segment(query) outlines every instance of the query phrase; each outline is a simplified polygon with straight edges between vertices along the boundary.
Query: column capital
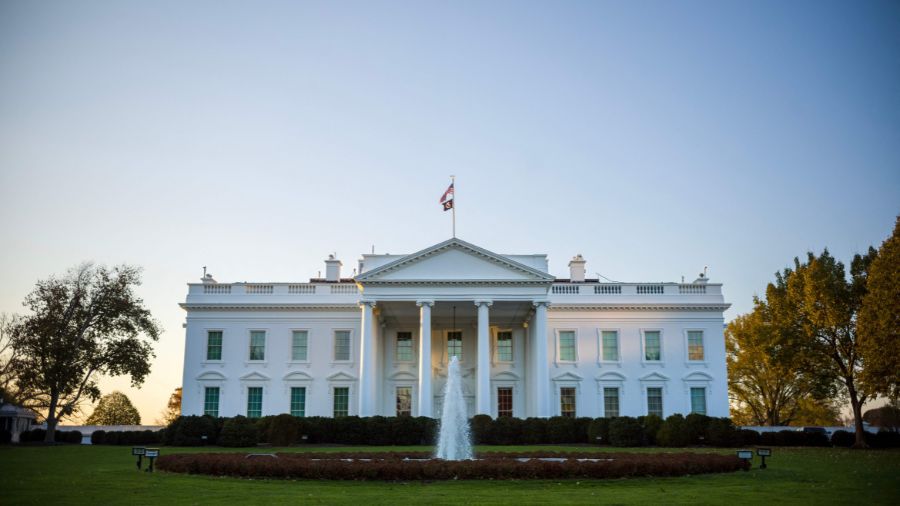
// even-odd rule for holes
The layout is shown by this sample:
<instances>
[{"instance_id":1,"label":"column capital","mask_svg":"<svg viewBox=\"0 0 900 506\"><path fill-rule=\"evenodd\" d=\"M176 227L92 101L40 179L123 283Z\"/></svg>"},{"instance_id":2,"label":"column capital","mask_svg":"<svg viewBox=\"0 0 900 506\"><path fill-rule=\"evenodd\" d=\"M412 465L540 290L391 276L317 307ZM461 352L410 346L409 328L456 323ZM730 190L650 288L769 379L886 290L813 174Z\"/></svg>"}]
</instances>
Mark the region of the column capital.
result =
<instances>
[{"instance_id":1,"label":"column capital","mask_svg":"<svg viewBox=\"0 0 900 506\"><path fill-rule=\"evenodd\" d=\"M434 301L432 300L416 300L416 305L420 307L425 306L426 306L430 307L434 305Z\"/></svg>"},{"instance_id":2,"label":"column capital","mask_svg":"<svg viewBox=\"0 0 900 506\"><path fill-rule=\"evenodd\" d=\"M373 309L376 307L376 301L372 300L361 300L359 301L359 305L362 309L363 306L368 306Z\"/></svg>"},{"instance_id":3,"label":"column capital","mask_svg":"<svg viewBox=\"0 0 900 506\"><path fill-rule=\"evenodd\" d=\"M493 302L492 300L484 299L477 299L479 300L474 300L474 305L477 306L485 305L489 308L491 306Z\"/></svg>"},{"instance_id":4,"label":"column capital","mask_svg":"<svg viewBox=\"0 0 900 506\"><path fill-rule=\"evenodd\" d=\"M546 307L547 309L550 305L550 301L544 300L535 300L531 302L535 308L542 306Z\"/></svg>"}]
</instances>

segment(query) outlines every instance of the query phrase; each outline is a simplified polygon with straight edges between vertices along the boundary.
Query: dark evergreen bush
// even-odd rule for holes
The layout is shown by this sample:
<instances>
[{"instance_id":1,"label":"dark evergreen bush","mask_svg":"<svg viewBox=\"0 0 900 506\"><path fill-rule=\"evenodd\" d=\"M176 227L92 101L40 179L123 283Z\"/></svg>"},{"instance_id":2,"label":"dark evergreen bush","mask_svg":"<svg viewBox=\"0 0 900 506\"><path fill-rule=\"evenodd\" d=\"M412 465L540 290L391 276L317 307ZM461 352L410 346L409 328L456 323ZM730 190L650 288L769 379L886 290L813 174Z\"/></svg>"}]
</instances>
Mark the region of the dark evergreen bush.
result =
<instances>
[{"instance_id":1,"label":"dark evergreen bush","mask_svg":"<svg viewBox=\"0 0 900 506\"><path fill-rule=\"evenodd\" d=\"M690 413L685 418L685 428L686 436L688 440L688 444L692 445L705 444L706 440L708 436L707 431L711 418L705 415L694 413Z\"/></svg>"},{"instance_id":2,"label":"dark evergreen bush","mask_svg":"<svg viewBox=\"0 0 900 506\"><path fill-rule=\"evenodd\" d=\"M12 432L8 430L4 430L0 431L0 444L7 444L11 442L12 438Z\"/></svg>"},{"instance_id":3,"label":"dark evergreen bush","mask_svg":"<svg viewBox=\"0 0 900 506\"><path fill-rule=\"evenodd\" d=\"M258 432L261 440L276 446L287 446L296 443L300 438L299 432L300 428L297 417L292 416L289 414L282 414L275 416L266 417L257 421Z\"/></svg>"},{"instance_id":4,"label":"dark evergreen bush","mask_svg":"<svg viewBox=\"0 0 900 506\"><path fill-rule=\"evenodd\" d=\"M706 444L717 447L734 447L742 445L739 433L729 418L712 418L708 421L707 430L707 435Z\"/></svg>"},{"instance_id":5,"label":"dark evergreen bush","mask_svg":"<svg viewBox=\"0 0 900 506\"><path fill-rule=\"evenodd\" d=\"M578 441L576 418L557 416L548 419L547 424L547 442L555 444L580 442Z\"/></svg>"},{"instance_id":6,"label":"dark evergreen bush","mask_svg":"<svg viewBox=\"0 0 900 506\"><path fill-rule=\"evenodd\" d=\"M547 432L547 419L541 418L528 418L523 421L522 428L522 433L523 437L522 444L541 444L547 442L546 430Z\"/></svg>"},{"instance_id":7,"label":"dark evergreen bush","mask_svg":"<svg viewBox=\"0 0 900 506\"><path fill-rule=\"evenodd\" d=\"M870 447L879 449L890 448L896 448L900 447L900 433L891 431L879 431L878 433L874 434L867 432L865 433L866 437L866 442Z\"/></svg>"},{"instance_id":8,"label":"dark evergreen bush","mask_svg":"<svg viewBox=\"0 0 900 506\"><path fill-rule=\"evenodd\" d=\"M625 447L644 446L644 431L640 421L632 417L618 417L611 420L609 430L609 437L610 443L614 446Z\"/></svg>"},{"instance_id":9,"label":"dark evergreen bush","mask_svg":"<svg viewBox=\"0 0 900 506\"><path fill-rule=\"evenodd\" d=\"M760 444L761 437L760 433L754 430L746 429L742 429L738 431L737 438L740 446L754 446Z\"/></svg>"},{"instance_id":10,"label":"dark evergreen bush","mask_svg":"<svg viewBox=\"0 0 900 506\"><path fill-rule=\"evenodd\" d=\"M596 418L590 421L588 429L588 442L592 444L601 444L605 445L609 444L609 429L611 418Z\"/></svg>"},{"instance_id":11,"label":"dark evergreen bush","mask_svg":"<svg viewBox=\"0 0 900 506\"><path fill-rule=\"evenodd\" d=\"M491 432L493 421L489 415L484 414L480 414L470 418L470 428L473 444L493 444L491 440Z\"/></svg>"},{"instance_id":12,"label":"dark evergreen bush","mask_svg":"<svg viewBox=\"0 0 900 506\"><path fill-rule=\"evenodd\" d=\"M523 420L511 417L501 417L493 421L491 433L491 438L493 444L502 445L514 445L521 444L522 440Z\"/></svg>"},{"instance_id":13,"label":"dark evergreen bush","mask_svg":"<svg viewBox=\"0 0 900 506\"><path fill-rule=\"evenodd\" d=\"M836 430L832 435L830 439L832 445L836 447L843 447L848 448L855 443L855 434L844 430Z\"/></svg>"},{"instance_id":14,"label":"dark evergreen bush","mask_svg":"<svg viewBox=\"0 0 900 506\"><path fill-rule=\"evenodd\" d=\"M661 427L662 427L663 421L658 415L651 415L637 417L642 426L644 434L644 444L651 445L658 445L657 436Z\"/></svg>"},{"instance_id":15,"label":"dark evergreen bush","mask_svg":"<svg viewBox=\"0 0 900 506\"><path fill-rule=\"evenodd\" d=\"M258 442L258 436L257 427L254 420L241 416L236 416L225 421L219 439L218 444L222 446L231 447L242 447L255 446Z\"/></svg>"},{"instance_id":16,"label":"dark evergreen bush","mask_svg":"<svg viewBox=\"0 0 900 506\"><path fill-rule=\"evenodd\" d=\"M213 445L217 444L219 429L218 423L224 423L224 419L216 419L207 415L202 416L181 416L169 425L165 433L165 444L172 446L192 446ZM205 441L202 436L206 436ZM117 443L107 443L110 444L119 444Z\"/></svg>"},{"instance_id":17,"label":"dark evergreen bush","mask_svg":"<svg viewBox=\"0 0 900 506\"><path fill-rule=\"evenodd\" d=\"M658 444L662 446L673 447L682 447L690 444L690 436L687 430L687 424L684 417L680 414L674 414L665 419L657 435Z\"/></svg>"},{"instance_id":18,"label":"dark evergreen bush","mask_svg":"<svg viewBox=\"0 0 900 506\"><path fill-rule=\"evenodd\" d=\"M91 435L91 443L94 445L98 445L105 444L105 440L106 430L95 430Z\"/></svg>"}]
</instances>

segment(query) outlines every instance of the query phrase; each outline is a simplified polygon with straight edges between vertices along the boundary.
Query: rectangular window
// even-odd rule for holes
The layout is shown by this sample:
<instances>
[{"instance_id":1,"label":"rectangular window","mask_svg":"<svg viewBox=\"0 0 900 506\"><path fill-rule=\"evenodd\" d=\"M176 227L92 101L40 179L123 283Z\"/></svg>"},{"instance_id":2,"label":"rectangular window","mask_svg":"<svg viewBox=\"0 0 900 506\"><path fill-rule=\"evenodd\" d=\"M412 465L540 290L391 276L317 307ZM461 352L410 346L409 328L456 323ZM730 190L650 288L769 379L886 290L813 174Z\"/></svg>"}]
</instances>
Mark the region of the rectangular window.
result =
<instances>
[{"instance_id":1,"label":"rectangular window","mask_svg":"<svg viewBox=\"0 0 900 506\"><path fill-rule=\"evenodd\" d=\"M349 387L335 387L333 391L334 400L333 409L333 417L344 417L349 415Z\"/></svg>"},{"instance_id":2,"label":"rectangular window","mask_svg":"<svg viewBox=\"0 0 900 506\"><path fill-rule=\"evenodd\" d=\"M350 331L344 330L338 330L334 332L334 361L350 361Z\"/></svg>"},{"instance_id":3,"label":"rectangular window","mask_svg":"<svg viewBox=\"0 0 900 506\"><path fill-rule=\"evenodd\" d=\"M559 361L575 362L576 358L576 337L574 331L559 331Z\"/></svg>"},{"instance_id":4,"label":"rectangular window","mask_svg":"<svg viewBox=\"0 0 900 506\"><path fill-rule=\"evenodd\" d=\"M602 360L607 361L619 361L618 342L618 331L602 331Z\"/></svg>"},{"instance_id":5,"label":"rectangular window","mask_svg":"<svg viewBox=\"0 0 900 506\"><path fill-rule=\"evenodd\" d=\"M290 410L290 415L297 417L304 417L305 415L306 387L291 387Z\"/></svg>"},{"instance_id":6,"label":"rectangular window","mask_svg":"<svg viewBox=\"0 0 900 506\"><path fill-rule=\"evenodd\" d=\"M691 412L703 415L706 415L706 393L705 388L699 387L693 387L690 389L691 397Z\"/></svg>"},{"instance_id":7,"label":"rectangular window","mask_svg":"<svg viewBox=\"0 0 900 506\"><path fill-rule=\"evenodd\" d=\"M308 332L304 330L302 331L293 331L292 336L292 340L291 359L294 361L308 361Z\"/></svg>"},{"instance_id":8,"label":"rectangular window","mask_svg":"<svg viewBox=\"0 0 900 506\"><path fill-rule=\"evenodd\" d=\"M661 348L660 331L647 331L643 333L645 342L644 344L645 360L648 361L661 361Z\"/></svg>"},{"instance_id":9,"label":"rectangular window","mask_svg":"<svg viewBox=\"0 0 900 506\"><path fill-rule=\"evenodd\" d=\"M703 331L688 331L688 359L692 361L703 361L704 359Z\"/></svg>"},{"instance_id":10,"label":"rectangular window","mask_svg":"<svg viewBox=\"0 0 900 506\"><path fill-rule=\"evenodd\" d=\"M396 338L396 361L401 362L411 362L414 360L412 332L398 332Z\"/></svg>"},{"instance_id":11,"label":"rectangular window","mask_svg":"<svg viewBox=\"0 0 900 506\"><path fill-rule=\"evenodd\" d=\"M263 391L262 387L248 387L247 392L247 418L257 418L261 417L262 409L262 395Z\"/></svg>"},{"instance_id":12,"label":"rectangular window","mask_svg":"<svg viewBox=\"0 0 900 506\"><path fill-rule=\"evenodd\" d=\"M561 416L574 418L576 415L576 389L573 387L560 387L560 406Z\"/></svg>"},{"instance_id":13,"label":"rectangular window","mask_svg":"<svg viewBox=\"0 0 900 506\"><path fill-rule=\"evenodd\" d=\"M663 414L663 409L662 388L658 387L647 388L647 399L648 415L656 415L662 418Z\"/></svg>"},{"instance_id":14,"label":"rectangular window","mask_svg":"<svg viewBox=\"0 0 900 506\"><path fill-rule=\"evenodd\" d=\"M249 360L258 361L265 360L265 343L266 335L265 331L251 331L249 354Z\"/></svg>"},{"instance_id":15,"label":"rectangular window","mask_svg":"<svg viewBox=\"0 0 900 506\"><path fill-rule=\"evenodd\" d=\"M219 387L205 387L204 404L204 415L209 415L214 417L218 417L219 403Z\"/></svg>"},{"instance_id":16,"label":"rectangular window","mask_svg":"<svg viewBox=\"0 0 900 506\"><path fill-rule=\"evenodd\" d=\"M604 416L608 418L619 417L619 388L613 387L607 387L603 389L604 397Z\"/></svg>"},{"instance_id":17,"label":"rectangular window","mask_svg":"<svg viewBox=\"0 0 900 506\"><path fill-rule=\"evenodd\" d=\"M498 413L498 417L513 417L513 389L510 387L502 387L497 389Z\"/></svg>"},{"instance_id":18,"label":"rectangular window","mask_svg":"<svg viewBox=\"0 0 900 506\"><path fill-rule=\"evenodd\" d=\"M462 332L458 331L452 331L447 333L447 352L448 360L454 356L456 356L461 362L462 358Z\"/></svg>"},{"instance_id":19,"label":"rectangular window","mask_svg":"<svg viewBox=\"0 0 900 506\"><path fill-rule=\"evenodd\" d=\"M497 333L497 360L503 362L513 362L513 345L512 332L508 331L503 331Z\"/></svg>"},{"instance_id":20,"label":"rectangular window","mask_svg":"<svg viewBox=\"0 0 900 506\"><path fill-rule=\"evenodd\" d=\"M412 394L412 387L396 387L396 416L411 416Z\"/></svg>"},{"instance_id":21,"label":"rectangular window","mask_svg":"<svg viewBox=\"0 0 900 506\"><path fill-rule=\"evenodd\" d=\"M207 348L207 353L206 360L222 360L222 331L208 331Z\"/></svg>"}]
</instances>

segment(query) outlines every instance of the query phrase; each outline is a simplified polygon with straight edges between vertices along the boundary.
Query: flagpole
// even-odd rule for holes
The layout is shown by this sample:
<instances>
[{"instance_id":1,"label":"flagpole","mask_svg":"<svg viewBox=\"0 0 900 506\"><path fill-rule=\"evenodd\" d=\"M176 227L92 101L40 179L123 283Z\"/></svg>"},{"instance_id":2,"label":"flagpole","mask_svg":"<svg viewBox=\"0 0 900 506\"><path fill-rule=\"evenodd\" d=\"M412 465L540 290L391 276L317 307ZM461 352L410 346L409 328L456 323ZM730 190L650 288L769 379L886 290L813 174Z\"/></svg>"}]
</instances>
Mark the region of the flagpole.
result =
<instances>
[{"instance_id":1,"label":"flagpole","mask_svg":"<svg viewBox=\"0 0 900 506\"><path fill-rule=\"evenodd\" d=\"M455 175L451 175L451 186L453 187L453 191L452 220L452 237L454 238L456 237L455 228L455 222L456 200L455 179Z\"/></svg>"}]
</instances>

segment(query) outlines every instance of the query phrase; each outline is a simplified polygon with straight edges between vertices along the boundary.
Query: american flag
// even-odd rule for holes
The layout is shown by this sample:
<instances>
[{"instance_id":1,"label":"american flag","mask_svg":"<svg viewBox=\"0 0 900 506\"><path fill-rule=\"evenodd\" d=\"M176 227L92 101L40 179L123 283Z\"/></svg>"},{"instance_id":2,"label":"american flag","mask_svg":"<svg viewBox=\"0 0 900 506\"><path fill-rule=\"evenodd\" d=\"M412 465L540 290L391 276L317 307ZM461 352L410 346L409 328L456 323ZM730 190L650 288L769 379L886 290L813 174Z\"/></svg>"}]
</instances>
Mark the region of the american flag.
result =
<instances>
[{"instance_id":1,"label":"american flag","mask_svg":"<svg viewBox=\"0 0 900 506\"><path fill-rule=\"evenodd\" d=\"M445 211L453 209L454 184L452 182L451 184L444 193L441 198L440 202L443 207Z\"/></svg>"}]
</instances>

